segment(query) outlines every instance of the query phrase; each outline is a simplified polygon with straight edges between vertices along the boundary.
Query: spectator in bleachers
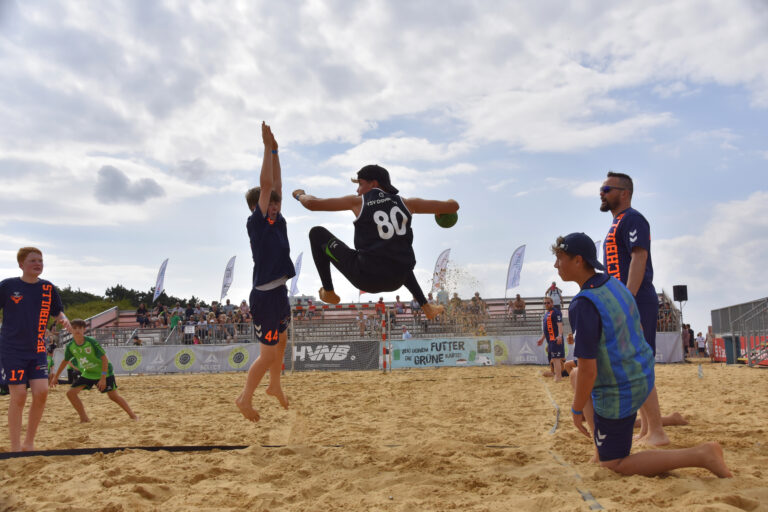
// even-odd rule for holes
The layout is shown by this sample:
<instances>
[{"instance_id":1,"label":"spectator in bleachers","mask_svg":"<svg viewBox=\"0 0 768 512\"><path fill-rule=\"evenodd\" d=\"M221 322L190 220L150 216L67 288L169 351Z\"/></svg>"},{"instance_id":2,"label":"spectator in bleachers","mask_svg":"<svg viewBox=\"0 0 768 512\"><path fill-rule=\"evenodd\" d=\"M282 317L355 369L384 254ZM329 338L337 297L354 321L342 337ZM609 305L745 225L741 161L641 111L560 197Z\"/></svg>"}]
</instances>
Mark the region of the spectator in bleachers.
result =
<instances>
[{"instance_id":1,"label":"spectator in bleachers","mask_svg":"<svg viewBox=\"0 0 768 512\"><path fill-rule=\"evenodd\" d=\"M437 293L437 304L444 306L447 310L449 302L449 293L445 290L443 286L440 286Z\"/></svg>"},{"instance_id":2,"label":"spectator in bleachers","mask_svg":"<svg viewBox=\"0 0 768 512\"><path fill-rule=\"evenodd\" d=\"M525 301L521 298L520 294L516 294L515 299L510 301L508 310L513 318L516 322L521 315L525 321L526 317L526 305Z\"/></svg>"},{"instance_id":3,"label":"spectator in bleachers","mask_svg":"<svg viewBox=\"0 0 768 512\"><path fill-rule=\"evenodd\" d=\"M407 330L407 326L403 324L402 329L402 338L403 340L407 340L412 338L412 334Z\"/></svg>"},{"instance_id":4,"label":"spectator in bleachers","mask_svg":"<svg viewBox=\"0 0 768 512\"><path fill-rule=\"evenodd\" d=\"M183 311L178 311L175 307L170 320L170 328L172 329L178 326L181 321L182 317Z\"/></svg>"},{"instance_id":5,"label":"spectator in bleachers","mask_svg":"<svg viewBox=\"0 0 768 512\"><path fill-rule=\"evenodd\" d=\"M363 311L359 311L357 319L357 323L359 331L359 335L362 337L366 336L365 335L366 326L367 320L367 316Z\"/></svg>"},{"instance_id":6,"label":"spectator in bleachers","mask_svg":"<svg viewBox=\"0 0 768 512\"><path fill-rule=\"evenodd\" d=\"M394 308L396 313L399 314L404 314L405 312L405 306L401 300L399 295L396 295L396 300L394 304Z\"/></svg>"},{"instance_id":7,"label":"spectator in bleachers","mask_svg":"<svg viewBox=\"0 0 768 512\"><path fill-rule=\"evenodd\" d=\"M149 313L145 304L141 303L139 307L137 308L136 313L136 320L139 324L140 327L147 327L149 324Z\"/></svg>"},{"instance_id":8,"label":"spectator in bleachers","mask_svg":"<svg viewBox=\"0 0 768 512\"><path fill-rule=\"evenodd\" d=\"M196 330L196 335L202 340L204 340L208 338L209 327L207 318L205 315L201 315L197 321L195 332Z\"/></svg>"},{"instance_id":9,"label":"spectator in bleachers","mask_svg":"<svg viewBox=\"0 0 768 512\"><path fill-rule=\"evenodd\" d=\"M415 297L413 297L410 305L413 317L414 325L416 325L416 322L420 321L421 315L421 307L419 303Z\"/></svg>"},{"instance_id":10,"label":"spectator in bleachers","mask_svg":"<svg viewBox=\"0 0 768 512\"><path fill-rule=\"evenodd\" d=\"M375 310L377 314L379 320L383 320L385 316L386 312L386 305L383 300L383 297L380 297L378 301L375 305Z\"/></svg>"},{"instance_id":11,"label":"spectator in bleachers","mask_svg":"<svg viewBox=\"0 0 768 512\"><path fill-rule=\"evenodd\" d=\"M553 303L553 307L560 311L562 303L562 290L557 287L555 282L553 281L551 285L547 290L544 295L551 298Z\"/></svg>"},{"instance_id":12,"label":"spectator in bleachers","mask_svg":"<svg viewBox=\"0 0 768 512\"><path fill-rule=\"evenodd\" d=\"M307 319L311 321L316 314L317 310L316 306L310 298L306 301L308 302L307 313Z\"/></svg>"},{"instance_id":13,"label":"spectator in bleachers","mask_svg":"<svg viewBox=\"0 0 768 512\"><path fill-rule=\"evenodd\" d=\"M142 344L142 342L138 335L139 334L137 334L133 336L132 341L134 346L141 346Z\"/></svg>"},{"instance_id":14,"label":"spectator in bleachers","mask_svg":"<svg viewBox=\"0 0 768 512\"><path fill-rule=\"evenodd\" d=\"M194 304L190 303L186 308L184 312L185 314L185 320L189 320L191 316L195 314L195 311Z\"/></svg>"},{"instance_id":15,"label":"spectator in bleachers","mask_svg":"<svg viewBox=\"0 0 768 512\"><path fill-rule=\"evenodd\" d=\"M230 315L233 313L236 308L236 306L232 304L231 305L230 299L226 299L226 304L222 307L222 311L227 314Z\"/></svg>"},{"instance_id":16,"label":"spectator in bleachers","mask_svg":"<svg viewBox=\"0 0 768 512\"><path fill-rule=\"evenodd\" d=\"M462 311L463 306L462 301L459 296L457 292L454 292L453 296L450 301L450 313L451 317L455 319L459 316Z\"/></svg>"},{"instance_id":17,"label":"spectator in bleachers","mask_svg":"<svg viewBox=\"0 0 768 512\"><path fill-rule=\"evenodd\" d=\"M297 298L294 306L295 318L297 320L302 320L305 316L305 310L301 298Z\"/></svg>"},{"instance_id":18,"label":"spectator in bleachers","mask_svg":"<svg viewBox=\"0 0 768 512\"><path fill-rule=\"evenodd\" d=\"M244 315L249 312L249 307L246 300L242 300L240 305L239 308L242 314L243 315Z\"/></svg>"}]
</instances>

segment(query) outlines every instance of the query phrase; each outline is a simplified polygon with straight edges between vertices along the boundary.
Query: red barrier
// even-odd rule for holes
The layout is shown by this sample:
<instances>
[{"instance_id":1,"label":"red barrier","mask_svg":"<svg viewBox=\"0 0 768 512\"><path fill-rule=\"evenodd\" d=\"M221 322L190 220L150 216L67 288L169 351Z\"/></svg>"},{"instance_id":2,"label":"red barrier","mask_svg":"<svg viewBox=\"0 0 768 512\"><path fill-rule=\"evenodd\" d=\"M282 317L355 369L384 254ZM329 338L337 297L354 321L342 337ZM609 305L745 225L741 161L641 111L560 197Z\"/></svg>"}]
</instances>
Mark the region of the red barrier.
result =
<instances>
[{"instance_id":1,"label":"red barrier","mask_svg":"<svg viewBox=\"0 0 768 512\"><path fill-rule=\"evenodd\" d=\"M727 362L725 346L725 342L723 338L714 338L713 348L714 352L713 357L714 361L719 362Z\"/></svg>"}]
</instances>

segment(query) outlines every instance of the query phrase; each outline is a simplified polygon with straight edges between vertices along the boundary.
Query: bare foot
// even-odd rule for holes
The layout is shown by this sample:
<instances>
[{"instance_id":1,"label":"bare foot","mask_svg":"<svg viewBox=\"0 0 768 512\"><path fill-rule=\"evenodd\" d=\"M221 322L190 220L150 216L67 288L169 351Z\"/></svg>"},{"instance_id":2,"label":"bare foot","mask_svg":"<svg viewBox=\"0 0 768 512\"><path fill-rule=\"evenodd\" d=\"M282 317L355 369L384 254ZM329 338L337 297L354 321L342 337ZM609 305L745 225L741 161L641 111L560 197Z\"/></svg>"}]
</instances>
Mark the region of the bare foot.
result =
<instances>
[{"instance_id":1,"label":"bare foot","mask_svg":"<svg viewBox=\"0 0 768 512\"><path fill-rule=\"evenodd\" d=\"M288 409L289 404L287 398L280 387L275 389L270 387L266 388L266 393L271 396L273 396L277 398L284 409Z\"/></svg>"},{"instance_id":2,"label":"bare foot","mask_svg":"<svg viewBox=\"0 0 768 512\"><path fill-rule=\"evenodd\" d=\"M21 446L21 450L19 451L25 452L34 451L34 442L29 442L25 441Z\"/></svg>"},{"instance_id":3,"label":"bare foot","mask_svg":"<svg viewBox=\"0 0 768 512\"><path fill-rule=\"evenodd\" d=\"M639 440L639 443L644 445L657 447L666 445L670 444L670 441L666 434L661 430L660 432L656 432L650 433Z\"/></svg>"},{"instance_id":4,"label":"bare foot","mask_svg":"<svg viewBox=\"0 0 768 512\"><path fill-rule=\"evenodd\" d=\"M728 468L725 462L722 447L716 442L709 442L699 446L706 455L705 468L709 470L717 476L721 478L732 478L733 475Z\"/></svg>"},{"instance_id":5,"label":"bare foot","mask_svg":"<svg viewBox=\"0 0 768 512\"><path fill-rule=\"evenodd\" d=\"M427 303L423 305L422 304L421 308L425 315L427 319L432 320L439 315L444 313L444 309L445 309L443 305L436 305Z\"/></svg>"},{"instance_id":6,"label":"bare foot","mask_svg":"<svg viewBox=\"0 0 768 512\"><path fill-rule=\"evenodd\" d=\"M90 419L88 418L81 418L80 421L82 423L89 423L90 421Z\"/></svg>"},{"instance_id":7,"label":"bare foot","mask_svg":"<svg viewBox=\"0 0 768 512\"><path fill-rule=\"evenodd\" d=\"M553 377L554 375L554 373L550 371L542 371L541 374L544 377Z\"/></svg>"},{"instance_id":8,"label":"bare foot","mask_svg":"<svg viewBox=\"0 0 768 512\"><path fill-rule=\"evenodd\" d=\"M663 426L677 426L688 425L689 423L679 412L675 412L667 416L662 417L662 422Z\"/></svg>"},{"instance_id":9,"label":"bare foot","mask_svg":"<svg viewBox=\"0 0 768 512\"><path fill-rule=\"evenodd\" d=\"M331 304L336 304L340 303L340 299L336 293L333 290L327 291L323 288L320 288L318 292L319 297L321 301Z\"/></svg>"},{"instance_id":10,"label":"bare foot","mask_svg":"<svg viewBox=\"0 0 768 512\"><path fill-rule=\"evenodd\" d=\"M139 419L139 417L135 414L134 414L130 416L131 419L135 421L138 421Z\"/></svg>"},{"instance_id":11,"label":"bare foot","mask_svg":"<svg viewBox=\"0 0 768 512\"><path fill-rule=\"evenodd\" d=\"M253 408L250 400L245 400L241 394L236 400L236 404L240 411L246 419L252 422L256 422L259 421L260 417L257 411Z\"/></svg>"}]
</instances>

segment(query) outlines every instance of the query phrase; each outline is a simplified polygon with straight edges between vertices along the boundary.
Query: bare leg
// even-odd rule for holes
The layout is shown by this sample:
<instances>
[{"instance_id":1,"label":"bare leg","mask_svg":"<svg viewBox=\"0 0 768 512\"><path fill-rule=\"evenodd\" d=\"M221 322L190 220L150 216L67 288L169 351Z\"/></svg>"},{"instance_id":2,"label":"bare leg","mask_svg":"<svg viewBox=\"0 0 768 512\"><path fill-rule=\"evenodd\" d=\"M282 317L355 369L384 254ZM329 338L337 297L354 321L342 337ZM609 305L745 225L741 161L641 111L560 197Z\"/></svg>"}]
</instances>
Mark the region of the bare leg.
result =
<instances>
[{"instance_id":1,"label":"bare leg","mask_svg":"<svg viewBox=\"0 0 768 512\"><path fill-rule=\"evenodd\" d=\"M117 404L128 414L131 419L136 420L138 419L138 415L134 414L127 402L117 391L114 390L107 392L108 397Z\"/></svg>"},{"instance_id":2,"label":"bare leg","mask_svg":"<svg viewBox=\"0 0 768 512\"><path fill-rule=\"evenodd\" d=\"M287 330L280 333L278 345L269 348L274 348L276 352L274 359L269 367L270 380L266 392L268 395L273 396L278 399L283 408L288 409L288 401L282 390L280 381L281 379L282 366L284 359L284 355L287 343Z\"/></svg>"},{"instance_id":3,"label":"bare leg","mask_svg":"<svg viewBox=\"0 0 768 512\"><path fill-rule=\"evenodd\" d=\"M676 411L669 415L663 416L661 418L663 426L679 426L688 425L689 423L682 414ZM639 416L635 423L635 428L640 427L642 422L641 418Z\"/></svg>"},{"instance_id":4,"label":"bare leg","mask_svg":"<svg viewBox=\"0 0 768 512\"><path fill-rule=\"evenodd\" d=\"M584 416L589 426L589 430L594 434L595 430L594 421L594 412L591 397L586 403L583 409ZM578 372L578 367L572 369L570 376L570 381L572 388L575 392L577 386ZM590 462L597 463L599 459L597 448L592 441L595 449L593 456L590 460Z\"/></svg>"},{"instance_id":5,"label":"bare leg","mask_svg":"<svg viewBox=\"0 0 768 512\"><path fill-rule=\"evenodd\" d=\"M67 397L77 412L80 418L81 423L86 423L90 421L85 411L84 406L78 395L84 388L84 386L79 386L77 387L73 387L68 390L66 394Z\"/></svg>"},{"instance_id":6,"label":"bare leg","mask_svg":"<svg viewBox=\"0 0 768 512\"><path fill-rule=\"evenodd\" d=\"M641 438L641 442L653 446L662 446L671 443L664 430L662 424L658 398L655 385L650 394L641 408L643 414L643 427L647 424L647 434Z\"/></svg>"},{"instance_id":7,"label":"bare leg","mask_svg":"<svg viewBox=\"0 0 768 512\"><path fill-rule=\"evenodd\" d=\"M32 399L28 417L28 422L26 432L25 439L22 445L22 451L30 451L34 450L34 439L44 411L48 393L48 381L45 379L32 379L29 381L32 394Z\"/></svg>"},{"instance_id":8,"label":"bare leg","mask_svg":"<svg viewBox=\"0 0 768 512\"><path fill-rule=\"evenodd\" d=\"M717 442L709 442L691 448L674 450L656 450L646 451L630 455L622 459L601 462L601 465L624 475L632 475L655 476L675 469L687 467L698 467L707 469L720 478L729 478L733 476L725 463L722 449Z\"/></svg>"},{"instance_id":9,"label":"bare leg","mask_svg":"<svg viewBox=\"0 0 768 512\"><path fill-rule=\"evenodd\" d=\"M561 382L562 380L562 363L560 358L554 358L552 362L553 362L554 366L554 381L557 382Z\"/></svg>"},{"instance_id":10,"label":"bare leg","mask_svg":"<svg viewBox=\"0 0 768 512\"><path fill-rule=\"evenodd\" d=\"M10 397L10 401L8 409L8 421L10 445L10 452L21 452L21 432L23 411L27 396L26 385L22 384L20 385L8 385Z\"/></svg>"}]
</instances>

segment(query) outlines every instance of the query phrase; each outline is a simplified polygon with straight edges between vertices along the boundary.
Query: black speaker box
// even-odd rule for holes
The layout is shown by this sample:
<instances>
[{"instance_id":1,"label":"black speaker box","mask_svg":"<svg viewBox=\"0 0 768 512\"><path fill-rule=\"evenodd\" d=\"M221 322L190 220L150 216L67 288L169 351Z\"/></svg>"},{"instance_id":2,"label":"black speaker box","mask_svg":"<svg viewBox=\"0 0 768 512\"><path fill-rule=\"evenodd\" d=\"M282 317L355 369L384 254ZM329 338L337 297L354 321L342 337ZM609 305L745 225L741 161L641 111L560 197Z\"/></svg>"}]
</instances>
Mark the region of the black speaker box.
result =
<instances>
[{"instance_id":1,"label":"black speaker box","mask_svg":"<svg viewBox=\"0 0 768 512\"><path fill-rule=\"evenodd\" d=\"M673 297L674 301L680 302L688 300L687 289L687 285L673 285Z\"/></svg>"}]
</instances>

